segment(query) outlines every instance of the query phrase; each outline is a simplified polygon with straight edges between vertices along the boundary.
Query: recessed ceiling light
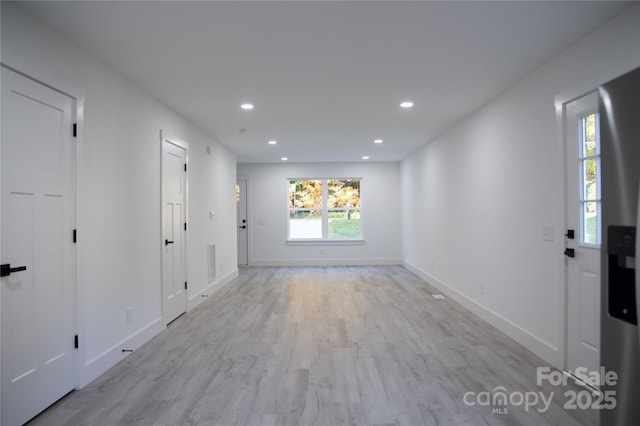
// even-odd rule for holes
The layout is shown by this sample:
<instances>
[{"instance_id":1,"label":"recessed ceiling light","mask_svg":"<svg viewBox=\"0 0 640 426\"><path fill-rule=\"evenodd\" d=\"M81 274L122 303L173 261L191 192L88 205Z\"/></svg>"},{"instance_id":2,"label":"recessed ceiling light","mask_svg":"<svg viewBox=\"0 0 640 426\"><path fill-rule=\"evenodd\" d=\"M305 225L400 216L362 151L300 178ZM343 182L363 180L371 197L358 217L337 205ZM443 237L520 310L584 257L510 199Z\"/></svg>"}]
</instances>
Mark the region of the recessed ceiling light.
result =
<instances>
[{"instance_id":1,"label":"recessed ceiling light","mask_svg":"<svg viewBox=\"0 0 640 426\"><path fill-rule=\"evenodd\" d=\"M245 103L241 105L241 108L244 110L252 110L254 107L254 105L250 103Z\"/></svg>"},{"instance_id":2,"label":"recessed ceiling light","mask_svg":"<svg viewBox=\"0 0 640 426\"><path fill-rule=\"evenodd\" d=\"M277 141L275 140L269 140L268 143L270 145L276 145L277 143Z\"/></svg>"},{"instance_id":3,"label":"recessed ceiling light","mask_svg":"<svg viewBox=\"0 0 640 426\"><path fill-rule=\"evenodd\" d=\"M413 102L409 101L405 101L400 104L401 109L402 108L410 108L414 106Z\"/></svg>"},{"instance_id":4,"label":"recessed ceiling light","mask_svg":"<svg viewBox=\"0 0 640 426\"><path fill-rule=\"evenodd\" d=\"M281 157L282 162L283 161L287 161L289 159L286 157Z\"/></svg>"},{"instance_id":5,"label":"recessed ceiling light","mask_svg":"<svg viewBox=\"0 0 640 426\"><path fill-rule=\"evenodd\" d=\"M374 140L374 143L377 144L382 144L383 142L383 140L381 139L378 139Z\"/></svg>"},{"instance_id":6,"label":"recessed ceiling light","mask_svg":"<svg viewBox=\"0 0 640 426\"><path fill-rule=\"evenodd\" d=\"M367 156L363 156L362 158L363 160L367 160L371 157Z\"/></svg>"}]
</instances>

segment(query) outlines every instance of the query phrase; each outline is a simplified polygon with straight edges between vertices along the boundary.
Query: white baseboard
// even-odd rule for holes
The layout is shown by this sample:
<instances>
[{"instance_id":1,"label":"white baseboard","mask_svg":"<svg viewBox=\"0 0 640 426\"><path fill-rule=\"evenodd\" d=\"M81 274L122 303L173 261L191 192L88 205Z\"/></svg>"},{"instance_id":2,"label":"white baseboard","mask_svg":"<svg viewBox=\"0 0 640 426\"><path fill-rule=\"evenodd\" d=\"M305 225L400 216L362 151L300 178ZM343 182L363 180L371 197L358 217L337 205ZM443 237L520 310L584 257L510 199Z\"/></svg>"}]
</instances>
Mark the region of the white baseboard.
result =
<instances>
[{"instance_id":1,"label":"white baseboard","mask_svg":"<svg viewBox=\"0 0 640 426\"><path fill-rule=\"evenodd\" d=\"M287 259L257 259L252 259L249 266L364 266L387 265L402 265L403 263L401 259L397 259L361 258L315 258L293 259L289 258Z\"/></svg>"},{"instance_id":2,"label":"white baseboard","mask_svg":"<svg viewBox=\"0 0 640 426\"><path fill-rule=\"evenodd\" d=\"M163 322L162 318L158 318L132 335L114 345L109 349L87 361L80 369L78 388L82 388L117 364L127 356L131 352L122 352L123 349L131 350L135 350L166 329L166 325ZM190 298L188 302L188 311L196 306L204 299L201 295L210 295L221 289L238 276L239 272L236 268L235 270L210 285L200 292Z\"/></svg>"},{"instance_id":3,"label":"white baseboard","mask_svg":"<svg viewBox=\"0 0 640 426\"><path fill-rule=\"evenodd\" d=\"M163 324L162 318L158 318L140 330L118 343L99 355L86 362L80 369L78 387L82 388L99 376L104 373L126 357L130 352L122 352L123 349L132 350L136 350L165 329L167 325ZM79 344L82 345L82 339Z\"/></svg>"},{"instance_id":4,"label":"white baseboard","mask_svg":"<svg viewBox=\"0 0 640 426\"><path fill-rule=\"evenodd\" d=\"M484 306L433 276L425 272L413 265L405 261L402 265L407 269L438 289L438 290L496 328L555 367L562 369L563 362L561 354L558 348L544 341L506 318Z\"/></svg>"},{"instance_id":5,"label":"white baseboard","mask_svg":"<svg viewBox=\"0 0 640 426\"><path fill-rule=\"evenodd\" d=\"M236 278L239 274L239 270L237 268L225 276L215 281L205 288L199 292L189 298L188 303L187 311L189 311L201 303L206 297L210 296L224 287Z\"/></svg>"}]
</instances>

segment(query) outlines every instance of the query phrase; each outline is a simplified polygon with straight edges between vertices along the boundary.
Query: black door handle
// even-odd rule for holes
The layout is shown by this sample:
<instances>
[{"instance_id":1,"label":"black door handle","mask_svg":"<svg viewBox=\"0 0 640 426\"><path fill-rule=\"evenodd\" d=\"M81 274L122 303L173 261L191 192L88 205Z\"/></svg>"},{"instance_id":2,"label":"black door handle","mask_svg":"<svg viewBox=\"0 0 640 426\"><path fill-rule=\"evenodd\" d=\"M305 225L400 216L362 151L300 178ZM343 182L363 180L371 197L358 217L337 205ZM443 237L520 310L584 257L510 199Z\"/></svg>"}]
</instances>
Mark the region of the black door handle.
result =
<instances>
[{"instance_id":1,"label":"black door handle","mask_svg":"<svg viewBox=\"0 0 640 426\"><path fill-rule=\"evenodd\" d=\"M24 266L11 268L10 264L3 264L1 265L0 266L0 275L1 277L8 276L12 273L28 270L26 266Z\"/></svg>"},{"instance_id":2,"label":"black door handle","mask_svg":"<svg viewBox=\"0 0 640 426\"><path fill-rule=\"evenodd\" d=\"M174 244L174 241L171 241L167 239L165 239L165 246L166 246L170 244Z\"/></svg>"},{"instance_id":3,"label":"black door handle","mask_svg":"<svg viewBox=\"0 0 640 426\"><path fill-rule=\"evenodd\" d=\"M245 229L248 227L245 225L241 226L238 227L241 229Z\"/></svg>"},{"instance_id":4,"label":"black door handle","mask_svg":"<svg viewBox=\"0 0 640 426\"><path fill-rule=\"evenodd\" d=\"M575 249L571 248L566 248L568 249L565 249L564 255L568 257L574 258L575 256Z\"/></svg>"}]
</instances>

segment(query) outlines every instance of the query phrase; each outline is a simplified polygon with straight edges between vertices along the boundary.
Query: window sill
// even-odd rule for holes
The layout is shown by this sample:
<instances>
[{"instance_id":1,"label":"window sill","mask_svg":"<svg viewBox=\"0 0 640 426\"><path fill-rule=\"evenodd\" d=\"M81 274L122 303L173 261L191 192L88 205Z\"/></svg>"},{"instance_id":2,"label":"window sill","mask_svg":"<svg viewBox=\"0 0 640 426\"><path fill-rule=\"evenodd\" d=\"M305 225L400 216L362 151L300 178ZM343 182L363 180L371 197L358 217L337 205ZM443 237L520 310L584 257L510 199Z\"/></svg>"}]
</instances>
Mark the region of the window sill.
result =
<instances>
[{"instance_id":1,"label":"window sill","mask_svg":"<svg viewBox=\"0 0 640 426\"><path fill-rule=\"evenodd\" d=\"M365 239L346 239L342 240L338 239L333 240L313 239L294 239L292 240L286 240L286 244L292 246L345 246L364 245Z\"/></svg>"}]
</instances>

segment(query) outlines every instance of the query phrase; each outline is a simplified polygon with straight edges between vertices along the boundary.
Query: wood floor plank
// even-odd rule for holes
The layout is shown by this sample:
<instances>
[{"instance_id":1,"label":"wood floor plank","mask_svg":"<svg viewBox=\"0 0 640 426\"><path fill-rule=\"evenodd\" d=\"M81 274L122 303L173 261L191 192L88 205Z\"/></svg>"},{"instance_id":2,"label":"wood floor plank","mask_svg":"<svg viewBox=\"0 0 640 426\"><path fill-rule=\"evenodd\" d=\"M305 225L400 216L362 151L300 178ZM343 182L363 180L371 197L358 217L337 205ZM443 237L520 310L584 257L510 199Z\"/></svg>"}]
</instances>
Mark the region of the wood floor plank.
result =
<instances>
[{"instance_id":1,"label":"wood floor plank","mask_svg":"<svg viewBox=\"0 0 640 426\"><path fill-rule=\"evenodd\" d=\"M450 299L439 301L430 296L436 289L400 266L350 267L259 267L242 269L238 278L170 325L167 329L82 390L73 392L33 420L31 425L168 425L458 425L598 425L598 412L593 410L564 410L564 390L581 390L573 387L536 386L536 367L546 366L545 362ZM496 407L466 404L465 393L495 392L502 387L509 392L555 392L547 411L510 404L502 414L491 410Z\"/></svg>"}]
</instances>

